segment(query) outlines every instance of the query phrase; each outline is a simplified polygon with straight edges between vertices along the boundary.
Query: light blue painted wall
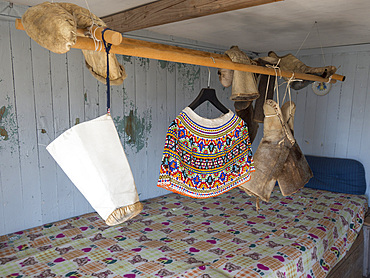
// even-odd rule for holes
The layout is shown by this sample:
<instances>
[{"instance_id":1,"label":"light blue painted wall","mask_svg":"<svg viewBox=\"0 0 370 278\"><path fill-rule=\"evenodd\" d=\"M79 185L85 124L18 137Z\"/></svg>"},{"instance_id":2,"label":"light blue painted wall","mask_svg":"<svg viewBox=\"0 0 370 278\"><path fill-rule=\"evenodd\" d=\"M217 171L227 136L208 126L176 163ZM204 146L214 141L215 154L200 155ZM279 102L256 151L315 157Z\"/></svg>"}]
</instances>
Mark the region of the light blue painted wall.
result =
<instances>
[{"instance_id":1,"label":"light blue painted wall","mask_svg":"<svg viewBox=\"0 0 370 278\"><path fill-rule=\"evenodd\" d=\"M0 125L0 228L0 235L79 215L93 210L89 204L54 161L45 148L53 139L78 122L89 120L106 113L106 87L94 79L85 67L81 51L73 49L66 54L54 54L42 48L28 37L25 32L14 29L14 19L5 21L0 19L0 109L1 114ZM208 70L204 67L131 57L118 56L119 61L124 65L128 76L122 85L112 87L111 112L133 173L140 199L142 200L169 193L156 186L166 133L169 124L183 108L192 102L203 87L207 86ZM215 88L219 98L226 106L233 108L233 103L229 101L230 89L224 89L219 82L216 69L211 69L211 87ZM206 117L215 117L220 114L209 104L203 104L197 109L199 114Z\"/></svg>"},{"instance_id":2,"label":"light blue painted wall","mask_svg":"<svg viewBox=\"0 0 370 278\"><path fill-rule=\"evenodd\" d=\"M105 112L105 86L97 82L84 67L83 56L77 49L62 55L53 54L34 43L25 33L14 29L14 19L0 20L0 159L0 235L32 227L92 211L91 207L45 150L46 145L68 128L76 123L95 118ZM128 76L123 85L112 88L112 113L136 182L141 200L168 193L156 187L165 134L169 124L179 112L195 98L202 87L207 86L208 68L130 57L119 56L119 61L125 66ZM370 149L368 145L370 134L370 106L369 85L370 45L324 49L327 63L339 67L338 73L346 76L346 81L335 83L327 96L316 96L310 87L300 91L292 91L292 98L296 103L295 132L296 138L304 153L318 155L359 159L365 166L368 185L370 181ZM216 69L211 69L211 86L215 88L220 99L225 105L232 109L234 104L228 100L231 90L222 88L217 79ZM323 66L321 50L301 50L299 57L309 66ZM217 111L210 105L203 104L197 112L206 117L217 117ZM262 136L262 124L252 147L255 151ZM126 127L129 122L133 124L135 134L130 133ZM279 92L282 99L284 89L283 85ZM197 42L192 42L192 46L197 46Z\"/></svg>"},{"instance_id":3,"label":"light blue painted wall","mask_svg":"<svg viewBox=\"0 0 370 278\"><path fill-rule=\"evenodd\" d=\"M363 45L325 48L323 57L321 49L301 50L298 57L308 66L323 66L325 60L327 65L333 65L338 68L337 73L346 76L345 81L333 84L329 93L323 97L315 95L311 86L299 91L292 90L292 99L297 105L295 116L295 136L303 152L312 155L356 159L364 164L367 182L367 194L369 198L370 190L370 110L370 44ZM283 98L285 87L284 84L280 90L280 99ZM294 50L278 54L295 53Z\"/></svg>"}]
</instances>

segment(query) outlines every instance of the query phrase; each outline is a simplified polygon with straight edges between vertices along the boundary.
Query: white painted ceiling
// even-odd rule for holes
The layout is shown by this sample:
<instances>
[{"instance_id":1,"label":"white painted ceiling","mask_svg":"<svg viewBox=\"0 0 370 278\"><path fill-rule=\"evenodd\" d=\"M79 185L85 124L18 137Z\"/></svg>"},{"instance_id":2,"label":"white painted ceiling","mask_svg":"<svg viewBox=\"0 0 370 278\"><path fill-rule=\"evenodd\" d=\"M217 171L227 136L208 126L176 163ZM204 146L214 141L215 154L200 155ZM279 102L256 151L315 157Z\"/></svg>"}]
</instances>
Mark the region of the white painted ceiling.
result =
<instances>
[{"instance_id":1,"label":"white painted ceiling","mask_svg":"<svg viewBox=\"0 0 370 278\"><path fill-rule=\"evenodd\" d=\"M167 35L186 38L225 47L236 45L243 49L258 52L289 50L295 50L299 48L311 30L311 32L301 49L336 46L370 43L370 0L285 0L280 2L229 12L148 28L147 30ZM62 2L70 2L85 7L87 2L92 12L101 17L112 14L147 3L152 2L147 0L85 0L68 0ZM15 0L11 2L32 6L45 1L43 0Z\"/></svg>"}]
</instances>

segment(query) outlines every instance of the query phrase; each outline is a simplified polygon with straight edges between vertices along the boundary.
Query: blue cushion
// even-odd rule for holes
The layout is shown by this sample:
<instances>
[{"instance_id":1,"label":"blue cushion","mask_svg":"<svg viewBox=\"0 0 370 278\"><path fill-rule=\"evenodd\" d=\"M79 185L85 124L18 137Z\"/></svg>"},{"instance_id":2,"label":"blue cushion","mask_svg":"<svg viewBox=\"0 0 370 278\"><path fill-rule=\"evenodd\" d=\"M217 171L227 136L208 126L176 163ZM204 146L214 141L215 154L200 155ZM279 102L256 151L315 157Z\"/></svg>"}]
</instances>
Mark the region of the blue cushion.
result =
<instances>
[{"instance_id":1,"label":"blue cushion","mask_svg":"<svg viewBox=\"0 0 370 278\"><path fill-rule=\"evenodd\" d=\"M306 187L342 193L361 195L365 193L367 185L366 186L365 172L364 167L361 162L352 159L332 158L306 155L306 159L312 170L313 176L306 185Z\"/></svg>"}]
</instances>

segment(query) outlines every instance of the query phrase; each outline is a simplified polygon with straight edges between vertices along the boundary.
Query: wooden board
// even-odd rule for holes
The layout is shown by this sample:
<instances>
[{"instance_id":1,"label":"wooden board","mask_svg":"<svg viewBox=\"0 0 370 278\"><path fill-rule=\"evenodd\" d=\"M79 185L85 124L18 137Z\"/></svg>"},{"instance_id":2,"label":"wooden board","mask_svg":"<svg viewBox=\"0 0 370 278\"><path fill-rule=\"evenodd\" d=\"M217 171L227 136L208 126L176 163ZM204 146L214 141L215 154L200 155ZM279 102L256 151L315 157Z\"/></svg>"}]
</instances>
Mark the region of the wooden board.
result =
<instances>
[{"instance_id":1,"label":"wooden board","mask_svg":"<svg viewBox=\"0 0 370 278\"><path fill-rule=\"evenodd\" d=\"M159 176L159 171L162 160L163 149L165 141L165 137L168 127L170 123L168 120L168 113L171 107L171 102L170 104L171 96L175 94L168 92L167 83L168 79L167 77L168 67L169 63L161 61L156 61L155 69L156 77L156 93L155 104L152 108L153 114L153 119L152 138L149 148L154 148L152 155L148 156L155 158L153 161L148 161L148 169L150 169L151 165L155 165L154 168L157 168L153 171L147 171L153 173L148 175L148 180L151 180L155 188L154 191L155 196L159 196L169 193L164 189L156 186L157 181ZM164 124L154 126L156 122L159 123L159 122Z\"/></svg>"},{"instance_id":2,"label":"wooden board","mask_svg":"<svg viewBox=\"0 0 370 278\"><path fill-rule=\"evenodd\" d=\"M364 127L369 123L365 121L366 103L368 96L367 92L369 87L369 75L370 53L363 53L362 55L358 55L357 58L355 73L353 95L351 111L350 120L349 133L347 149L347 156L355 158L358 158L362 155L358 147L361 145L361 140L363 132Z\"/></svg>"},{"instance_id":3,"label":"wooden board","mask_svg":"<svg viewBox=\"0 0 370 278\"><path fill-rule=\"evenodd\" d=\"M325 146L323 152L323 156L331 156L329 157L335 156L335 153L337 145L337 130L339 126L338 119L338 115L340 107L340 97L342 88L341 87L342 84L339 83L332 87L328 95L329 101L328 99L327 114L327 119L325 127ZM333 63L337 68L343 66L345 54L341 53L342 54L333 54L332 59Z\"/></svg>"},{"instance_id":4,"label":"wooden board","mask_svg":"<svg viewBox=\"0 0 370 278\"><path fill-rule=\"evenodd\" d=\"M50 58L51 68L51 80L50 80L53 92L52 96L54 125L55 131L53 140L60 135L70 127L69 108L68 82L67 69L67 59L66 55L60 55L52 53ZM74 208L74 186L70 180L58 165L56 173L57 177L57 203L61 205L58 206L58 214L61 219L67 218L73 214Z\"/></svg>"},{"instance_id":5,"label":"wooden board","mask_svg":"<svg viewBox=\"0 0 370 278\"><path fill-rule=\"evenodd\" d=\"M53 116L52 91L50 80L51 76L50 59L49 53L48 53L36 43L32 41L32 56L33 66L34 86L35 98L36 120L37 129L38 153L40 180L41 204L40 202L43 223L48 223L59 217L58 206L54 204L58 204L57 189L55 186L49 186L52 184L57 184L56 169L56 165L54 160L47 151L46 147L54 138L55 134Z\"/></svg>"},{"instance_id":6,"label":"wooden board","mask_svg":"<svg viewBox=\"0 0 370 278\"><path fill-rule=\"evenodd\" d=\"M55 136L76 123L76 119L80 117L80 122L97 117L105 108L105 84L99 84L85 67L81 51L72 49L67 55L62 55L58 58L30 40L25 33L13 30L13 23L0 21L0 81L0 108L6 107L7 115L6 120L0 123L9 133L9 140L0 139L0 220L0 234L8 233L38 225L40 219L44 223L59 220L68 213L69 217L94 210L66 177L64 182L60 178L62 173L44 148ZM119 116L116 125L134 174L140 173L140 159L145 160L146 166L143 178L138 179L141 192L146 191L141 197L153 197L159 194L167 194L167 190L158 189L155 185L164 144L165 134L170 123L178 114L199 92L202 87L207 85L208 71L206 67L187 67L183 69L201 70L194 87L189 84L190 79L185 70L179 70L177 63L150 60L149 72L135 69L135 64L140 65L134 57L120 56L128 75L123 86L112 87L113 117ZM360 50L352 47L345 47L338 49L324 49L332 52L332 63L339 68L338 72L347 75L354 71L354 78L334 84L328 95L327 103L321 101L323 97L315 97L310 104L312 109L306 109L306 98L313 92L299 91L294 93L297 106L295 125L297 139L303 140L304 132L313 131L313 146L320 146L324 131L324 144L322 154L328 156L356 156L364 164L368 181L370 178L370 151L368 147L370 112L370 99L365 81L368 68L367 60L370 52L370 46L362 46ZM151 108L151 121L152 127L145 147L139 153L128 143L125 124L131 110L138 110L137 119L146 119L146 111ZM212 69L211 86L215 88L219 99L228 107L233 109L233 103L228 100L232 88L224 89L219 83L215 69ZM27 224L19 215L30 206L41 214L33 215L27 219ZM305 53L307 64L311 65L320 51L311 50ZM23 201L24 192L30 192L31 187L35 196L27 199L27 207ZM262 136L263 125L261 125L253 149L255 151ZM336 153L336 147L340 141L346 153ZM210 116L214 111L212 105L202 107ZM18 140L18 126L23 128L22 140ZM347 82L351 83L343 91L341 85ZM338 137L339 132L347 132L346 137ZM348 63L353 56L356 52L356 60ZM140 83L140 96L136 86ZM315 111L315 117L311 117L311 111ZM18 117L23 117L19 126ZM59 189L59 181L64 187Z\"/></svg>"},{"instance_id":7,"label":"wooden board","mask_svg":"<svg viewBox=\"0 0 370 278\"><path fill-rule=\"evenodd\" d=\"M23 228L25 224L14 220L18 217L21 210L18 206L22 207L22 186L20 174L21 173L19 161L18 135L17 122L17 116L15 102L15 94L13 78L13 64L10 34L10 22L0 21L0 58L1 62L0 73L1 86L0 95L0 108L3 112L0 122L1 130L3 135L0 138L0 169L2 205L0 209L0 216L3 221L0 221L0 235L10 230L16 231ZM14 210L14 201L16 199L18 210Z\"/></svg>"},{"instance_id":8,"label":"wooden board","mask_svg":"<svg viewBox=\"0 0 370 278\"><path fill-rule=\"evenodd\" d=\"M33 86L33 75L31 55L31 41L29 37L24 35L20 36L15 35L18 31L13 26L9 29L12 37L12 45L13 67L14 72L23 72L23 74L18 74L14 75L14 87L15 91L22 92L22 97L18 96L15 100L17 115L17 119L19 147L19 164L21 171L20 175L22 187L22 202L20 208L17 212L13 212L13 217L19 217L19 212L21 211L22 218L25 226L31 226L35 224L41 224L41 198L39 172L38 164L33 162L38 161L38 151L36 125L35 108L35 102Z\"/></svg>"},{"instance_id":9,"label":"wooden board","mask_svg":"<svg viewBox=\"0 0 370 278\"><path fill-rule=\"evenodd\" d=\"M214 1L202 0L195 1L189 0L160 0L162 1L157 1L108 16L102 18L109 27L122 33L146 28L179 21L230 11L279 1L283 0L218 0Z\"/></svg>"},{"instance_id":10,"label":"wooden board","mask_svg":"<svg viewBox=\"0 0 370 278\"><path fill-rule=\"evenodd\" d=\"M336 136L336 144L335 155L338 157L347 157L347 150L349 135L349 131L351 123L351 113L352 107L353 97L355 93L354 89L355 83L356 66L357 58L358 53L348 53L344 58L342 69L345 72L349 72L346 76L346 82L341 82L340 85L341 86L339 107L338 116L338 126Z\"/></svg>"},{"instance_id":11,"label":"wooden board","mask_svg":"<svg viewBox=\"0 0 370 278\"><path fill-rule=\"evenodd\" d=\"M67 65L68 85L69 107L68 105L69 113L69 126L71 127L84 121L85 117L84 104L84 74L85 62L80 50L73 49L67 53ZM74 198L74 213L78 214L82 214L88 211L92 211L90 206L86 199L75 186L71 186L71 191Z\"/></svg>"},{"instance_id":12,"label":"wooden board","mask_svg":"<svg viewBox=\"0 0 370 278\"><path fill-rule=\"evenodd\" d=\"M325 128L327 116L327 107L329 95L319 96L314 93L312 87L312 83L308 87L308 91L310 95L314 98L316 102L315 107L315 118L313 134L311 154L319 156L323 156L325 137ZM316 55L310 59L310 63L309 65L313 67L317 67L323 64L325 64L323 60L323 56L319 54L320 55ZM328 59L332 56L330 55L325 55L326 62L330 64L332 62Z\"/></svg>"}]
</instances>

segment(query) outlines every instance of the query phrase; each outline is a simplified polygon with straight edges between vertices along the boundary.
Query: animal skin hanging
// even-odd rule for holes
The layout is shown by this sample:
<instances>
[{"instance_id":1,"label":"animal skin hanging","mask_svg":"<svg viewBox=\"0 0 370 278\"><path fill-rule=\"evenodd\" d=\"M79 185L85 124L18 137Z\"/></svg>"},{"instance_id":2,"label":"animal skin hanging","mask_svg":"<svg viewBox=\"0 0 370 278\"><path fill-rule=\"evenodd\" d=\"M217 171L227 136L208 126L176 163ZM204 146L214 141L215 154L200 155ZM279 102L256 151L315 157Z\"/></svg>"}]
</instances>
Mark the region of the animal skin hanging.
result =
<instances>
[{"instance_id":1,"label":"animal skin hanging","mask_svg":"<svg viewBox=\"0 0 370 278\"><path fill-rule=\"evenodd\" d=\"M26 11L22 17L22 23L25 30L28 35L41 46L55 53L65 53L69 51L71 47L75 44L78 36L85 36L77 33L77 28L89 28L93 26L106 27L106 24L98 17L93 14L88 10L77 5L69 3L55 3L45 2L31 7ZM86 66L94 77L102 83L106 83L106 62L105 53L92 50L82 50L85 60ZM121 85L126 77L124 67L118 63L115 54L109 54L110 80L112 85ZM94 33L86 35L94 37Z\"/></svg>"}]
</instances>

